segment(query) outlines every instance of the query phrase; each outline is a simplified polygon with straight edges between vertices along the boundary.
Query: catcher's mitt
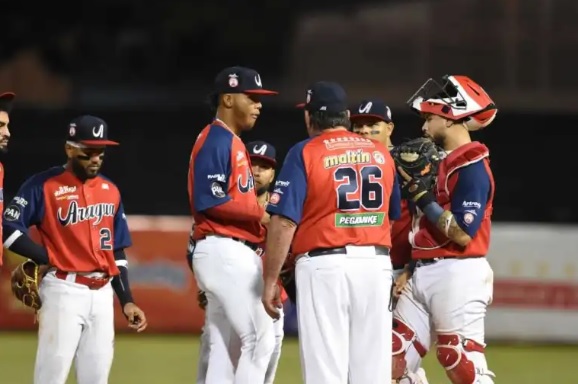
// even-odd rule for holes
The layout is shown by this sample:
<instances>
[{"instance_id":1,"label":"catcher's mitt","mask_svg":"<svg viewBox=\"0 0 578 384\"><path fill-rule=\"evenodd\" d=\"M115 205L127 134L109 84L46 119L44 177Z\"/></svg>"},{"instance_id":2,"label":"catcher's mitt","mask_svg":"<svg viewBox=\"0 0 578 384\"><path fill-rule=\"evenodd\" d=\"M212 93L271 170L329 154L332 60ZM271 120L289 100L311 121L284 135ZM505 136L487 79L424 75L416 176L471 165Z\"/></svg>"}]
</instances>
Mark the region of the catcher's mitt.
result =
<instances>
[{"instance_id":1,"label":"catcher's mitt","mask_svg":"<svg viewBox=\"0 0 578 384\"><path fill-rule=\"evenodd\" d=\"M421 137L404 142L396 147L390 152L393 158L397 167L401 167L412 179L421 181L426 186L427 190L431 190L436 180L439 163L445 155L444 151L428 138Z\"/></svg>"},{"instance_id":2,"label":"catcher's mitt","mask_svg":"<svg viewBox=\"0 0 578 384\"><path fill-rule=\"evenodd\" d=\"M14 296L25 305L36 310L41 309L42 303L39 294L39 285L42 278L42 274L41 267L31 260L27 260L14 269L11 275L11 286Z\"/></svg>"}]
</instances>

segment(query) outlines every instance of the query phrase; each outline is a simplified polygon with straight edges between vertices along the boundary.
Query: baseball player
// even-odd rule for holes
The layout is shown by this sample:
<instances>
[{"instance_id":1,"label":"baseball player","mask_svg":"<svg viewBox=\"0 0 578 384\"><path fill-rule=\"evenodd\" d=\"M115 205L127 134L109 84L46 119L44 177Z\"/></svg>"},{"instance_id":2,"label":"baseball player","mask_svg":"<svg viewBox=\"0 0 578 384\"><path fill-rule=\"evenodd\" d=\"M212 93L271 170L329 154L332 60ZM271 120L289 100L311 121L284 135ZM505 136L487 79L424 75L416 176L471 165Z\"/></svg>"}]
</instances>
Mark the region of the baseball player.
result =
<instances>
[{"instance_id":1,"label":"baseball player","mask_svg":"<svg viewBox=\"0 0 578 384\"><path fill-rule=\"evenodd\" d=\"M105 121L97 117L85 115L72 120L68 128L65 150L68 159L65 166L57 166L34 175L23 184L4 212L4 246L12 251L48 268L39 288L42 305L38 313L39 322L38 341L34 378L35 384L65 384L72 361L76 357L76 379L79 384L107 384L113 357L114 327L113 290L117 296L131 328L139 332L147 327L146 315L134 303L128 277L128 264L124 249L132 245L119 190L114 183L100 174L106 147L119 144L108 139L108 127ZM29 226L37 226L42 244L35 243L28 235Z\"/></svg>"},{"instance_id":2,"label":"baseball player","mask_svg":"<svg viewBox=\"0 0 578 384\"><path fill-rule=\"evenodd\" d=\"M392 338L393 344L393 379L402 384L410 383L421 384L428 384L424 368L420 367L422 359L429 348L430 338L429 316L415 300L413 296L410 278L414 267L411 263L411 245L408 239L416 207L408 207L407 201L402 200L400 216L392 223L391 232L392 247L390 251L395 285L393 293L396 303L393 314L394 318ZM392 150L395 149L390 138L394 128L391 110L381 99L368 99L363 101L352 111L351 118L353 131L363 136L377 140ZM406 334L406 323L414 324L410 329L416 329L416 334ZM402 363L395 361L402 358ZM395 369L398 364L401 368ZM406 337L411 340L406 341Z\"/></svg>"},{"instance_id":3,"label":"baseball player","mask_svg":"<svg viewBox=\"0 0 578 384\"><path fill-rule=\"evenodd\" d=\"M276 157L276 150L272 145L263 141L256 141L246 144L250 155L259 205L265 206L268 202L270 186L275 177ZM234 364L229 356L239 356L240 340L232 333L226 343L221 337L210 345L208 328L204 326L201 338L200 352L197 379L197 384L204 384L208 368L210 350L216 355L215 360L220 361L221 369L227 369L231 378L234 373ZM280 319L274 322L275 346L265 377L264 384L273 384L281 352L282 343L284 335L284 329L283 314ZM206 311L206 294L201 290L198 295L199 306ZM282 302L286 301L288 296L280 284L280 293ZM261 242L261 249L264 250L265 244Z\"/></svg>"},{"instance_id":4,"label":"baseball player","mask_svg":"<svg viewBox=\"0 0 578 384\"><path fill-rule=\"evenodd\" d=\"M10 137L9 125L10 121L9 115L11 110L13 101L15 94L11 92L5 92L0 94L0 152L5 153L8 149L8 144ZM1 162L0 165L0 211L4 210L3 190L4 176L4 168ZM3 247L0 247L0 268L3 263ZM0 239L2 234L1 223L1 216L0 219Z\"/></svg>"},{"instance_id":5,"label":"baseball player","mask_svg":"<svg viewBox=\"0 0 578 384\"><path fill-rule=\"evenodd\" d=\"M267 256L265 260L265 288L262 300L269 315L278 319L280 302L275 298L278 277L290 246L297 258L295 275L297 290L297 308L302 370L305 383L385 383L391 381L391 329L383 325L392 323L391 312L387 304L390 300L392 278L389 251L391 245L388 215L390 200L395 184L395 166L387 148L381 144L348 131L350 124L345 92L341 86L332 82L317 82L309 88L305 105L305 122L310 138L292 147L286 158L267 208L272 217L267 236Z\"/></svg>"},{"instance_id":6,"label":"baseball player","mask_svg":"<svg viewBox=\"0 0 578 384\"><path fill-rule=\"evenodd\" d=\"M412 230L409 238L413 248L412 256L417 262L412 282L414 295L429 313L436 336L437 357L453 384L493 383L494 374L489 371L484 353L484 320L487 307L491 302L493 293L493 272L485 257L489 248L494 187L494 182L489 163L489 152L487 147L480 143L471 141L470 132L487 127L494 119L497 112L495 104L482 87L466 76L444 76L441 83L430 78L407 102L412 109L424 117L423 132L448 152L447 157L440 162L436 189L431 192L419 177L411 177L401 165L398 169L405 180L402 192L407 199L415 204L424 214L417 229Z\"/></svg>"},{"instance_id":7,"label":"baseball player","mask_svg":"<svg viewBox=\"0 0 578 384\"><path fill-rule=\"evenodd\" d=\"M263 95L273 95L277 93L263 89L261 77L255 70L242 67L231 67L223 70L216 77L213 101L217 107L215 119L198 136L191 154L189 170L189 190L190 204L195 225L192 239L195 243L192 261L194 272L200 289L204 291L207 298L206 321L211 347L220 338L227 341L233 333L241 340L240 354L233 378L229 377L227 370L220 369L219 358L211 348L205 383L210 384L252 384L264 382L265 376L274 347L274 337L273 324L260 303L263 286L261 257L255 252L264 239L265 231L263 224L268 223L269 217L263 206L258 204L249 154L239 136L242 132L252 129L260 113L262 105L260 99Z\"/></svg>"}]
</instances>

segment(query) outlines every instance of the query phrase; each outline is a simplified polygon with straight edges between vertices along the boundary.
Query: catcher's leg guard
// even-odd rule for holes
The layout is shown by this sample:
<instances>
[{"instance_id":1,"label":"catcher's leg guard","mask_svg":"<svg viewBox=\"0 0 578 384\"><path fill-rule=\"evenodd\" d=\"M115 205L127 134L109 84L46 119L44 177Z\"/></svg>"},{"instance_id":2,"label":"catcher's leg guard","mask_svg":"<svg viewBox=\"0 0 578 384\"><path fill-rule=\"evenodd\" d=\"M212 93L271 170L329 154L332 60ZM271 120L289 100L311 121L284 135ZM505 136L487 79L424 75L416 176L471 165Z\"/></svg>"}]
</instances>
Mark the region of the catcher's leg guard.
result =
<instances>
[{"instance_id":1,"label":"catcher's leg guard","mask_svg":"<svg viewBox=\"0 0 578 384\"><path fill-rule=\"evenodd\" d=\"M483 354L485 347L475 341L463 338L459 335L455 334L439 334L437 340L437 358L441 365L445 368L447 376L453 384L489 384L493 383L494 374L483 367L477 367L473 358L472 353Z\"/></svg>"},{"instance_id":2,"label":"catcher's leg guard","mask_svg":"<svg viewBox=\"0 0 578 384\"><path fill-rule=\"evenodd\" d=\"M422 358L426 355L427 349L417 339L416 332L403 322L397 318L393 320L392 339L392 379L397 380L401 379L405 374L407 365L405 357L407 351L413 344L413 346Z\"/></svg>"}]
</instances>

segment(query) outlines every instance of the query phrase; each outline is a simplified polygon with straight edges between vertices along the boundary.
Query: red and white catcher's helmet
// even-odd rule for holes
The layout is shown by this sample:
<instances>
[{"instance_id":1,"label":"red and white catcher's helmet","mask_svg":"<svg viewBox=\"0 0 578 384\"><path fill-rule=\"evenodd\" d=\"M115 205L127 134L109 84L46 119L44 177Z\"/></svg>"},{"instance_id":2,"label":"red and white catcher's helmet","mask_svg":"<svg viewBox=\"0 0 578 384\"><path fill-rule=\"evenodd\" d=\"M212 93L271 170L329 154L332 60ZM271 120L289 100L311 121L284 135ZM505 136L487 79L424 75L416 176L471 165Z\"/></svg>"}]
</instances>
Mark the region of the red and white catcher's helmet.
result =
<instances>
[{"instance_id":1,"label":"red and white catcher's helmet","mask_svg":"<svg viewBox=\"0 0 578 384\"><path fill-rule=\"evenodd\" d=\"M467 76L447 75L442 78L441 84L431 78L425 82L411 98L407 102L412 109L421 114L428 113L441 116L448 119L456 121L462 120L469 131L475 131L487 127L494 119L498 111L494 102L481 86Z\"/></svg>"}]
</instances>

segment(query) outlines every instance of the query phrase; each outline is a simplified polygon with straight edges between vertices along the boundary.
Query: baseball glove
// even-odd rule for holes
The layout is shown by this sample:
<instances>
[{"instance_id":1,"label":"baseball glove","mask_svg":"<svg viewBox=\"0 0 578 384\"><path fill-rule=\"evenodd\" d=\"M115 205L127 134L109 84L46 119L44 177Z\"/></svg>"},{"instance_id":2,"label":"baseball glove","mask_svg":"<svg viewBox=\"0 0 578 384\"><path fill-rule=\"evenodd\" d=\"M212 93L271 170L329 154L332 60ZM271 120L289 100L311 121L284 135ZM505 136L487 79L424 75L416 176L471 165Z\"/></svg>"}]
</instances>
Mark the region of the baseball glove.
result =
<instances>
[{"instance_id":1,"label":"baseball glove","mask_svg":"<svg viewBox=\"0 0 578 384\"><path fill-rule=\"evenodd\" d=\"M36 310L41 309L42 303L39 294L39 285L43 275L42 271L40 266L31 260L27 260L14 269L11 275L11 286L13 295L25 305Z\"/></svg>"},{"instance_id":2,"label":"baseball glove","mask_svg":"<svg viewBox=\"0 0 578 384\"><path fill-rule=\"evenodd\" d=\"M426 190L431 190L436 181L439 164L444 156L444 151L428 138L421 137L404 142L394 148L391 153L397 167L401 169L414 180L418 180Z\"/></svg>"}]
</instances>

